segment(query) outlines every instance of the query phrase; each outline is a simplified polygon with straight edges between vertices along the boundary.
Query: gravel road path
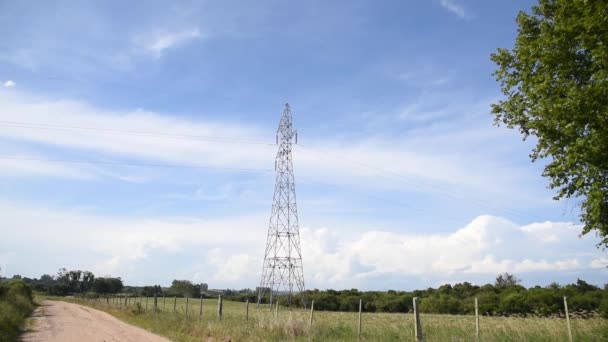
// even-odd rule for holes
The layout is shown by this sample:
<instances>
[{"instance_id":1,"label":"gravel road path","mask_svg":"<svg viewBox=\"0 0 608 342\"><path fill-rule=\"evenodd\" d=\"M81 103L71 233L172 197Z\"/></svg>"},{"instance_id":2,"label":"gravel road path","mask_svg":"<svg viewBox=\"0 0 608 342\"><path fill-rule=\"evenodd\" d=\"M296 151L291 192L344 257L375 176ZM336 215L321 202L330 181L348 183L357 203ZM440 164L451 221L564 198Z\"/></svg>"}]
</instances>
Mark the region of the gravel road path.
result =
<instances>
[{"instance_id":1,"label":"gravel road path","mask_svg":"<svg viewBox=\"0 0 608 342\"><path fill-rule=\"evenodd\" d=\"M170 342L169 340L137 327L127 324L104 312L84 306L60 301L44 301L43 305L37 309L34 315L34 322L32 331L25 333L20 340L27 342L66 342L97 341L101 342L128 341Z\"/></svg>"}]
</instances>

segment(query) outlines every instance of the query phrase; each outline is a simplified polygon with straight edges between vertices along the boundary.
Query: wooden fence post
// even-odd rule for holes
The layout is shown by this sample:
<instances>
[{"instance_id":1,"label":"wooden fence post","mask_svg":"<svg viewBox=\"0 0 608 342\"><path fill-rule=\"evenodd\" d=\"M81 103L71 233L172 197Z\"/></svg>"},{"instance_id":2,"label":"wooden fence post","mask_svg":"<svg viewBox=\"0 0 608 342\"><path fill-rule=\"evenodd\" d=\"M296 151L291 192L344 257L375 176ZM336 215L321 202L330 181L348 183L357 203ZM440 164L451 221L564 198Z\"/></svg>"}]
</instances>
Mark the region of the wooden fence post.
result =
<instances>
[{"instance_id":1,"label":"wooden fence post","mask_svg":"<svg viewBox=\"0 0 608 342\"><path fill-rule=\"evenodd\" d=\"M154 312L156 313L158 310L158 302L157 293L154 293Z\"/></svg>"},{"instance_id":2,"label":"wooden fence post","mask_svg":"<svg viewBox=\"0 0 608 342\"><path fill-rule=\"evenodd\" d=\"M174 308L173 313L177 312L176 311L176 306L177 298L178 297L174 296L174 303L173 310Z\"/></svg>"},{"instance_id":3,"label":"wooden fence post","mask_svg":"<svg viewBox=\"0 0 608 342\"><path fill-rule=\"evenodd\" d=\"M145 302L145 309L147 312L148 308L148 298L146 295L145 299L146 297Z\"/></svg>"},{"instance_id":4,"label":"wooden fence post","mask_svg":"<svg viewBox=\"0 0 608 342\"><path fill-rule=\"evenodd\" d=\"M201 294L200 298L200 302L199 315L199 322L202 322L203 306L203 297Z\"/></svg>"},{"instance_id":5,"label":"wooden fence post","mask_svg":"<svg viewBox=\"0 0 608 342\"><path fill-rule=\"evenodd\" d=\"M218 317L218 321L221 321L222 319L222 311L223 299L221 294L219 294L218 297L218 306L217 311Z\"/></svg>"},{"instance_id":6,"label":"wooden fence post","mask_svg":"<svg viewBox=\"0 0 608 342\"><path fill-rule=\"evenodd\" d=\"M165 310L166 298L164 294L163 297L163 311L162 309L163 313Z\"/></svg>"},{"instance_id":7,"label":"wooden fence post","mask_svg":"<svg viewBox=\"0 0 608 342\"><path fill-rule=\"evenodd\" d=\"M126 294L123 296L125 296L124 305L126 307L128 303L127 302L127 298L128 298Z\"/></svg>"},{"instance_id":8,"label":"wooden fence post","mask_svg":"<svg viewBox=\"0 0 608 342\"><path fill-rule=\"evenodd\" d=\"M188 315L189 299L188 295L187 297L186 295L186 301L185 314L186 318Z\"/></svg>"},{"instance_id":9,"label":"wooden fence post","mask_svg":"<svg viewBox=\"0 0 608 342\"><path fill-rule=\"evenodd\" d=\"M571 327L567 302L567 298L568 297L564 296L564 305L566 318L567 322L568 330L569 341L572 342L573 342L573 337Z\"/></svg>"},{"instance_id":10,"label":"wooden fence post","mask_svg":"<svg viewBox=\"0 0 608 342\"><path fill-rule=\"evenodd\" d=\"M414 319L415 321L415 337L417 342L424 342L422 328L419 314L418 305L418 297L414 297L413 300Z\"/></svg>"},{"instance_id":11,"label":"wooden fence post","mask_svg":"<svg viewBox=\"0 0 608 342\"><path fill-rule=\"evenodd\" d=\"M249 301L247 298L246 303L246 319L248 322L249 314Z\"/></svg>"},{"instance_id":12,"label":"wooden fence post","mask_svg":"<svg viewBox=\"0 0 608 342\"><path fill-rule=\"evenodd\" d=\"M478 302L478 298L475 298L475 303L474 301L475 307L476 326L476 341L479 342L480 336L480 323L479 319Z\"/></svg>"},{"instance_id":13,"label":"wooden fence post","mask_svg":"<svg viewBox=\"0 0 608 342\"><path fill-rule=\"evenodd\" d=\"M279 301L277 300L276 303L275 318L278 322L279 314Z\"/></svg>"},{"instance_id":14,"label":"wooden fence post","mask_svg":"<svg viewBox=\"0 0 608 342\"><path fill-rule=\"evenodd\" d=\"M312 300L311 305L310 311L309 326L312 327L313 321L314 305L314 300Z\"/></svg>"},{"instance_id":15,"label":"wooden fence post","mask_svg":"<svg viewBox=\"0 0 608 342\"><path fill-rule=\"evenodd\" d=\"M269 308L272 312L273 302L273 293L271 289L270 293L269 302L270 306L269 304ZM278 303L278 300L277 301Z\"/></svg>"},{"instance_id":16,"label":"wooden fence post","mask_svg":"<svg viewBox=\"0 0 608 342\"><path fill-rule=\"evenodd\" d=\"M359 308L358 325L358 338L362 337L361 336L361 331L362 325L361 327L362 319L362 299L360 299L359 302Z\"/></svg>"}]
</instances>

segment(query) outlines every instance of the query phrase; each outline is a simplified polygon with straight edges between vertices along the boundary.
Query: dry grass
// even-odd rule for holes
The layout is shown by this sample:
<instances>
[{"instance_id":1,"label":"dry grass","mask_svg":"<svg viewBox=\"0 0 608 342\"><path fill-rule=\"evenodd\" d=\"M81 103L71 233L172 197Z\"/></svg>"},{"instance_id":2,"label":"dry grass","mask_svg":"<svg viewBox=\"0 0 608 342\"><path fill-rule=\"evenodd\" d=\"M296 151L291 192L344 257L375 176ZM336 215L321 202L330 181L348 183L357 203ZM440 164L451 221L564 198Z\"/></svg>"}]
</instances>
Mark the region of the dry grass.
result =
<instances>
[{"instance_id":1,"label":"dry grass","mask_svg":"<svg viewBox=\"0 0 608 342\"><path fill-rule=\"evenodd\" d=\"M173 298L167 300L163 311L162 297L159 301L159 313L152 312L152 299L149 299L148 310L135 309L138 305L130 301L129 307L125 308L123 302L120 306L90 301L85 303L107 312L126 321L178 341L278 341L291 340L324 341L357 341L357 313L335 312L315 312L313 326L309 327L309 312L301 309L280 308L278 321L268 306L250 305L250 320L245 320L245 303L224 301L223 320L217 320L217 300L207 299L203 300L203 320L199 320L199 300L189 300L188 317L185 316L186 308L185 299L177 299L176 313L173 313ZM568 341L566 320L558 318L522 317L480 317L481 341ZM361 341L414 341L413 314L363 313ZM473 316L440 315L422 314L421 319L426 341L475 341L475 320ZM608 321L600 318L583 319L574 317L572 321L574 340L579 341L608 341ZM141 307L145 308L145 302L141 302Z\"/></svg>"}]
</instances>

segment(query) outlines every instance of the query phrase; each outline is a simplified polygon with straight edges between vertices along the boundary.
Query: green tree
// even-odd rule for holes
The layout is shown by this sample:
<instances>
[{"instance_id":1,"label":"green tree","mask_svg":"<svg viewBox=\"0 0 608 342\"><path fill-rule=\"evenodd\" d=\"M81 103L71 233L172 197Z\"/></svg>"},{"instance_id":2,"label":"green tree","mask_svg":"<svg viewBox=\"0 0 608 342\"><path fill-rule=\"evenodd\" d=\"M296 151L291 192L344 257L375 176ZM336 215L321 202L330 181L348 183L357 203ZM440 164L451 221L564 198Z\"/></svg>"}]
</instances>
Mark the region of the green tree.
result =
<instances>
[{"instance_id":1,"label":"green tree","mask_svg":"<svg viewBox=\"0 0 608 342\"><path fill-rule=\"evenodd\" d=\"M520 283L520 279L519 279L514 275L507 272L500 274L496 277L495 283L495 287L499 289L505 289L519 284Z\"/></svg>"},{"instance_id":2,"label":"green tree","mask_svg":"<svg viewBox=\"0 0 608 342\"><path fill-rule=\"evenodd\" d=\"M538 5L533 7L531 13L520 12L517 17L518 33L513 49L500 49L490 57L499 67L494 74L499 82L506 98L491 106L496 125L503 124L510 128L518 128L526 140L531 134L537 138L537 143L531 154L532 161L547 157L549 161L542 174L550 179L550 188L558 190L554 199L573 198L578 199L581 209L580 219L584 224L583 235L595 230L600 238L599 246L608 246L608 2L604 0L539 0Z\"/></svg>"},{"instance_id":3,"label":"green tree","mask_svg":"<svg viewBox=\"0 0 608 342\"><path fill-rule=\"evenodd\" d=\"M120 292L123 288L123 284L120 277L116 278L108 277L99 277L94 279L93 286L94 291L100 294L108 294L112 293L112 294Z\"/></svg>"},{"instance_id":4,"label":"green tree","mask_svg":"<svg viewBox=\"0 0 608 342\"><path fill-rule=\"evenodd\" d=\"M191 281L187 280L173 280L171 287L169 289L169 293L179 296L186 297L186 296L191 297L198 297L200 294L200 286L195 286Z\"/></svg>"}]
</instances>

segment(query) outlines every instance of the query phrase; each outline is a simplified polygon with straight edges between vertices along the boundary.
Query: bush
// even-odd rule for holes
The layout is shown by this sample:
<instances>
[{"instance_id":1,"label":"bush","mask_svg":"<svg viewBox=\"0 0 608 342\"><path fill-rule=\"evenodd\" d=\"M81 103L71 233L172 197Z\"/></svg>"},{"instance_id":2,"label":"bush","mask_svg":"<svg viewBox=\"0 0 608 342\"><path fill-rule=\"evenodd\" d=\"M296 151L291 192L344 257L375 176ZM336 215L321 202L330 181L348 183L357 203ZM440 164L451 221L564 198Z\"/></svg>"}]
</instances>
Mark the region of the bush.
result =
<instances>
[{"instance_id":1,"label":"bush","mask_svg":"<svg viewBox=\"0 0 608 342\"><path fill-rule=\"evenodd\" d=\"M608 296L604 296L599 306L599 313L601 316L602 317L608 319Z\"/></svg>"},{"instance_id":2,"label":"bush","mask_svg":"<svg viewBox=\"0 0 608 342\"><path fill-rule=\"evenodd\" d=\"M8 283L0 284L0 342L16 341L19 328L25 319L30 315L34 308L33 296L31 287L19 279Z\"/></svg>"}]
</instances>

